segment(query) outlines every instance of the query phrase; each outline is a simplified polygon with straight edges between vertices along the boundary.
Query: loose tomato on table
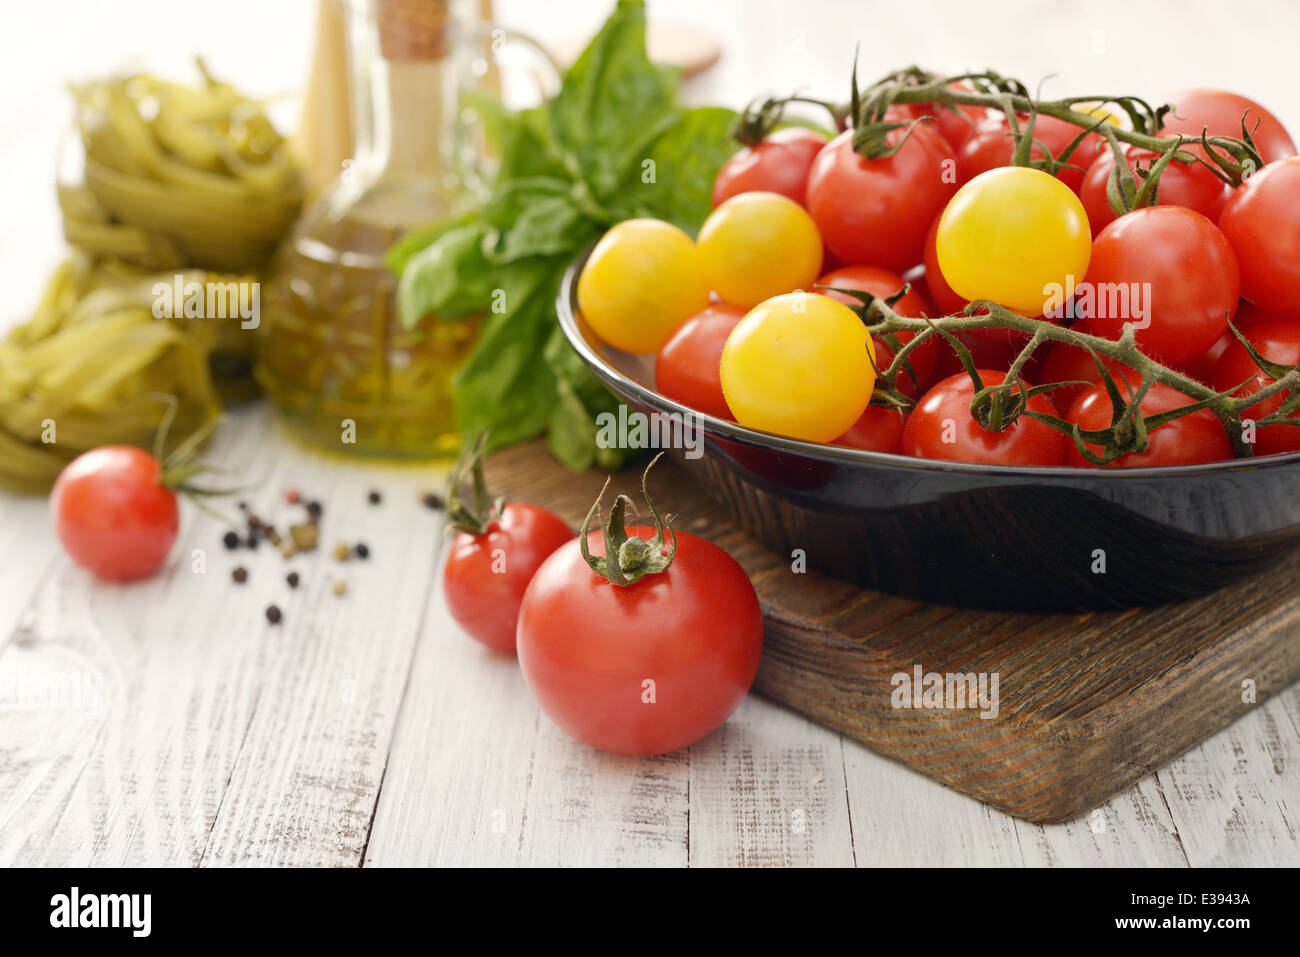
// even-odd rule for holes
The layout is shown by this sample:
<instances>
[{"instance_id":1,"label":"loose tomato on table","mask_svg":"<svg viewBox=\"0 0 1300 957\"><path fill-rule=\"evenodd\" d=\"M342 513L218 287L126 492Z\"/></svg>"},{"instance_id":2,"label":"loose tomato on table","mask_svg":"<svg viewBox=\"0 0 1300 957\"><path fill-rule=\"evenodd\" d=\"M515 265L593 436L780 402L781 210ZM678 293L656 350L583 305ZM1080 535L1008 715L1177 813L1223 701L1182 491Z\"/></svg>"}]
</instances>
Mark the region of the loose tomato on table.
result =
<instances>
[{"instance_id":1,"label":"loose tomato on table","mask_svg":"<svg viewBox=\"0 0 1300 957\"><path fill-rule=\"evenodd\" d=\"M1242 344L1234 338L1227 346L1215 369L1212 384L1216 390L1225 391L1241 386L1237 395L1248 396L1275 382L1274 378L1259 368ZM1254 325L1243 333L1260 355L1267 360L1286 366L1300 365L1300 323L1293 319L1281 319ZM1254 450L1257 455L1264 455L1300 451L1300 426L1278 424L1256 428ZM1286 399L1286 393L1280 393L1248 407L1242 418L1257 421L1278 411Z\"/></svg>"},{"instance_id":2,"label":"loose tomato on table","mask_svg":"<svg viewBox=\"0 0 1300 957\"><path fill-rule=\"evenodd\" d=\"M748 308L776 295L810 287L821 268L823 257L822 240L812 219L802 207L784 196L769 192L746 192L729 199L712 212L702 226L697 241L701 266L708 285L727 303Z\"/></svg>"},{"instance_id":3,"label":"loose tomato on table","mask_svg":"<svg viewBox=\"0 0 1300 957\"><path fill-rule=\"evenodd\" d=\"M739 193L755 191L778 193L802 205L805 199L808 174L816 154L826 145L827 137L817 131L800 127L788 127L774 131L752 146L745 146L723 164L715 180L712 195L712 204L715 208Z\"/></svg>"},{"instance_id":4,"label":"loose tomato on table","mask_svg":"<svg viewBox=\"0 0 1300 957\"><path fill-rule=\"evenodd\" d=\"M937 383L920 401L908 419L903 433L903 453L914 457L985 464L1047 466L1064 465L1068 440L1065 435L1044 423L1022 415L1001 431L990 430L976 420L970 411L976 388L970 377L964 372ZM1028 400L1027 410L1046 415L1055 415L1054 405L1045 397L1040 395ZM1007 382L1006 373L982 368L978 376L986 388Z\"/></svg>"},{"instance_id":5,"label":"loose tomato on table","mask_svg":"<svg viewBox=\"0 0 1300 957\"><path fill-rule=\"evenodd\" d=\"M77 457L62 470L51 492L50 509L57 536L72 559L104 580L122 582L144 578L157 571L170 551L178 534L179 512L176 493L166 484L161 463L154 455L135 447L118 445L96 448Z\"/></svg>"},{"instance_id":6,"label":"loose tomato on table","mask_svg":"<svg viewBox=\"0 0 1300 957\"><path fill-rule=\"evenodd\" d=\"M710 306L686 321L668 340L658 354L655 365L655 385L661 394L699 412L725 419L732 419L722 391L720 373L721 357L726 340L745 314L745 310L719 302Z\"/></svg>"},{"instance_id":7,"label":"loose tomato on table","mask_svg":"<svg viewBox=\"0 0 1300 957\"><path fill-rule=\"evenodd\" d=\"M1008 167L984 173L962 186L944 211L936 231L936 256L942 275L955 294L970 300L987 299L1028 316L1041 316L1052 297L1050 288L1065 289L1072 277L1076 281L1088 270L1091 242L1087 216L1077 197L1060 181L1039 170L1026 167Z\"/></svg>"},{"instance_id":8,"label":"loose tomato on table","mask_svg":"<svg viewBox=\"0 0 1300 957\"><path fill-rule=\"evenodd\" d=\"M602 340L622 351L653 355L684 320L709 304L709 292L696 244L683 231L668 223L653 219L632 219L615 225L597 242L578 280L577 293L579 307L587 322Z\"/></svg>"},{"instance_id":9,"label":"loose tomato on table","mask_svg":"<svg viewBox=\"0 0 1300 957\"><path fill-rule=\"evenodd\" d=\"M1091 304L1080 300L1076 308L1098 336L1118 340L1126 323L1133 323L1137 344L1151 356L1174 366L1206 352L1224 332L1237 306L1240 289L1238 260L1223 233L1200 213L1182 207L1158 206L1133 210L1108 225L1095 240L1084 293L1092 296Z\"/></svg>"},{"instance_id":10,"label":"loose tomato on table","mask_svg":"<svg viewBox=\"0 0 1300 957\"><path fill-rule=\"evenodd\" d=\"M902 277L888 270L867 266L847 266L827 273L816 281L817 291L848 306L859 307L863 301L836 289L856 289L885 299L900 292L906 284ZM930 384L941 342L939 338L932 336L907 355L912 371L903 370L896 384L903 393L915 398ZM935 311L919 288L914 286L891 307L899 315L911 318L936 315ZM895 351L880 337L874 337L877 367L883 371L894 361ZM899 345L904 345L915 337L913 332L898 333Z\"/></svg>"},{"instance_id":11,"label":"loose tomato on table","mask_svg":"<svg viewBox=\"0 0 1300 957\"><path fill-rule=\"evenodd\" d=\"M805 441L830 442L859 420L870 399L875 385L874 346L860 318L842 303L815 293L793 293L772 298L751 310L734 329L724 347L720 367L721 382L727 406L741 425Z\"/></svg>"},{"instance_id":12,"label":"loose tomato on table","mask_svg":"<svg viewBox=\"0 0 1300 957\"><path fill-rule=\"evenodd\" d=\"M643 477L642 488L655 527L624 526L630 499L620 495L603 530L588 532L592 519L599 516L599 498L577 538L558 550L541 566L528 588L519 614L518 637L519 660L524 679L543 711L568 735L596 749L630 755L656 755L682 749L709 735L731 715L754 682L761 654L763 626L757 595L743 569L722 549L701 537L669 530L650 500Z\"/></svg>"},{"instance_id":13,"label":"loose tomato on table","mask_svg":"<svg viewBox=\"0 0 1300 957\"><path fill-rule=\"evenodd\" d=\"M838 135L818 155L809 174L806 204L828 248L847 265L873 265L901 273L921 262L926 230L955 192L957 185L944 176L945 164L955 161L951 148L942 137L921 125L893 130L885 137L888 147L902 145L895 154L871 160L853 150L853 130Z\"/></svg>"},{"instance_id":14,"label":"loose tomato on table","mask_svg":"<svg viewBox=\"0 0 1300 957\"><path fill-rule=\"evenodd\" d=\"M1233 458L1232 446L1222 423L1211 410L1202 409L1149 430L1146 451L1128 453L1107 464L1106 468L1133 468L1198 464ZM1077 398L1066 419L1086 431L1097 431L1109 428L1114 420L1113 403L1104 382L1091 387ZM1191 398L1159 382L1153 383L1139 406L1140 414L1148 417L1170 412L1194 404ZM1067 463L1074 466L1093 466L1070 439ZM1136 386L1126 378L1116 377L1115 384L1131 398ZM1103 447L1088 443L1092 452L1100 457Z\"/></svg>"},{"instance_id":15,"label":"loose tomato on table","mask_svg":"<svg viewBox=\"0 0 1300 957\"><path fill-rule=\"evenodd\" d=\"M1155 205L1179 206L1195 210L1212 221L1217 220L1231 192L1231 188L1200 162L1184 163L1174 160L1165 167L1159 179ZM1117 218L1107 196L1107 183L1116 165L1113 150L1105 149L1088 169L1080 191L1080 198L1087 213L1094 237ZM1125 151L1127 166L1139 189L1143 181L1138 174L1138 167L1148 171L1159 156L1155 152L1129 146Z\"/></svg>"},{"instance_id":16,"label":"loose tomato on table","mask_svg":"<svg viewBox=\"0 0 1300 957\"><path fill-rule=\"evenodd\" d=\"M1163 133L1178 133L1193 139L1200 139L1203 130L1210 136L1241 137L1244 121L1265 164L1296 154L1297 150L1291 136L1272 113L1256 102L1238 94L1219 90L1198 89L1176 93L1167 99L1175 109L1164 118Z\"/></svg>"},{"instance_id":17,"label":"loose tomato on table","mask_svg":"<svg viewBox=\"0 0 1300 957\"><path fill-rule=\"evenodd\" d=\"M1236 255L1241 271L1241 295L1258 307L1300 320L1300 156L1271 163L1249 178L1230 198L1219 220L1219 226Z\"/></svg>"},{"instance_id":18,"label":"loose tomato on table","mask_svg":"<svg viewBox=\"0 0 1300 957\"><path fill-rule=\"evenodd\" d=\"M442 580L444 596L451 616L472 637L495 651L514 655L516 627L523 595L536 570L551 553L575 537L563 519L546 509L534 504L493 501L484 482L482 459L487 437L479 436L453 471L448 493L448 519L456 534L448 547Z\"/></svg>"}]
</instances>

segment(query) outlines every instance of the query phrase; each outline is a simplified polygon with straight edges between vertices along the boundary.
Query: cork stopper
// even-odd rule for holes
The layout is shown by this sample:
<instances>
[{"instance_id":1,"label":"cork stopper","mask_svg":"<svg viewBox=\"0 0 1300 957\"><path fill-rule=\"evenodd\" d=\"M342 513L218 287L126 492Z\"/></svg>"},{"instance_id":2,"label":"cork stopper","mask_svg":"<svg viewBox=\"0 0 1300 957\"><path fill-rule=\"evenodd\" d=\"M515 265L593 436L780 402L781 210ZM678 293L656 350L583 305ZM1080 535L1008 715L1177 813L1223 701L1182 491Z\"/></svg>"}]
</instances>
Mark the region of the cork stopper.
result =
<instances>
[{"instance_id":1,"label":"cork stopper","mask_svg":"<svg viewBox=\"0 0 1300 957\"><path fill-rule=\"evenodd\" d=\"M389 61L425 61L443 59L448 53L451 15L450 0L378 0L377 21L381 56Z\"/></svg>"}]
</instances>

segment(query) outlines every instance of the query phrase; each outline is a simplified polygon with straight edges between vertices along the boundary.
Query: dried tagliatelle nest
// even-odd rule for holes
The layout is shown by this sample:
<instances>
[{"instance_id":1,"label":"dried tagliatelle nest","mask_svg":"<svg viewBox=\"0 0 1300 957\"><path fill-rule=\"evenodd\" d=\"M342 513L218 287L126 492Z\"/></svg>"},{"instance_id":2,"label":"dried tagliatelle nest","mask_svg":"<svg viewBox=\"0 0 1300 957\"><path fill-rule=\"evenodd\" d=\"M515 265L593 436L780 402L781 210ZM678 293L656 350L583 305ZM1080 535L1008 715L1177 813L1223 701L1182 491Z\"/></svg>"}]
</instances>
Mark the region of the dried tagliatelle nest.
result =
<instances>
[{"instance_id":1,"label":"dried tagliatelle nest","mask_svg":"<svg viewBox=\"0 0 1300 957\"><path fill-rule=\"evenodd\" d=\"M150 447L165 412L174 403L177 414L168 435L177 444L221 411L208 360L219 340L218 324L204 319L155 317L151 285L107 274L84 257L76 257L56 269L32 318L14 329L0 345L0 484L25 491L45 491L68 462L86 450L111 443Z\"/></svg>"}]
</instances>

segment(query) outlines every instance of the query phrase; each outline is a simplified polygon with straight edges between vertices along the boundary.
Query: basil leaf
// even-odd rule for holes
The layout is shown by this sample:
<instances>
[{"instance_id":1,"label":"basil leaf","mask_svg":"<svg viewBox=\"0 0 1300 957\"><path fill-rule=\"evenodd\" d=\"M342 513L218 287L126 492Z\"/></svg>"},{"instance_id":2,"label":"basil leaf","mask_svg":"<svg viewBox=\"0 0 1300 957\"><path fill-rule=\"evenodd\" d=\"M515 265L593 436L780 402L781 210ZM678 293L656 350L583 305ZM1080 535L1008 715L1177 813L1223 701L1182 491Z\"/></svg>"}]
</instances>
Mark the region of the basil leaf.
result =
<instances>
[{"instance_id":1,"label":"basil leaf","mask_svg":"<svg viewBox=\"0 0 1300 957\"><path fill-rule=\"evenodd\" d=\"M550 127L556 146L597 199L615 193L629 164L644 150L644 136L673 111L674 88L666 73L651 64L645 49L645 10L642 1L620 0L616 10L564 77L560 91L550 105Z\"/></svg>"},{"instance_id":2,"label":"basil leaf","mask_svg":"<svg viewBox=\"0 0 1300 957\"><path fill-rule=\"evenodd\" d=\"M718 169L738 148L729 135L736 118L734 110L717 107L701 107L682 112L673 124L661 135L624 183L614 208L620 220L637 217L652 217L667 220L694 235L712 210L712 188Z\"/></svg>"},{"instance_id":3,"label":"basil leaf","mask_svg":"<svg viewBox=\"0 0 1300 957\"><path fill-rule=\"evenodd\" d=\"M535 437L547 426L556 402L555 376L547 364L539 360L555 327L554 304L556 275L563 266L550 259L512 267L497 299L503 311L489 313L477 348L459 371L454 381L458 428L467 435L483 430L490 432L490 448L499 448Z\"/></svg>"},{"instance_id":4,"label":"basil leaf","mask_svg":"<svg viewBox=\"0 0 1300 957\"><path fill-rule=\"evenodd\" d=\"M479 221L447 230L429 246L411 257L399 280L397 298L399 320L405 328L411 329L426 315L432 314L442 318L455 318L483 311L496 287L495 269L484 256L485 224Z\"/></svg>"},{"instance_id":5,"label":"basil leaf","mask_svg":"<svg viewBox=\"0 0 1300 957\"><path fill-rule=\"evenodd\" d=\"M555 377L558 400L552 412L548 427L548 447L558 461L573 470L584 470L596 465L606 469L617 469L642 450L600 447L597 442L597 418L602 412L617 415L621 400L602 383L569 344L560 328L554 327L543 356Z\"/></svg>"}]
</instances>

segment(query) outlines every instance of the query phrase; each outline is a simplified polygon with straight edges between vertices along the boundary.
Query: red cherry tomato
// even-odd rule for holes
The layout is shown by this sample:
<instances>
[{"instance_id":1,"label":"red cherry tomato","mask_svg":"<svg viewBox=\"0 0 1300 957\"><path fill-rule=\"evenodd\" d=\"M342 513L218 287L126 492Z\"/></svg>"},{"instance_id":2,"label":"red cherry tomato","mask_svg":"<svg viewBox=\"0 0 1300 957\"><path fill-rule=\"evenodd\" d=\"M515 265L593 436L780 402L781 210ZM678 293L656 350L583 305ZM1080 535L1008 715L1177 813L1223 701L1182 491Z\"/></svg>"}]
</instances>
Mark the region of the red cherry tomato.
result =
<instances>
[{"instance_id":1,"label":"red cherry tomato","mask_svg":"<svg viewBox=\"0 0 1300 957\"><path fill-rule=\"evenodd\" d=\"M1233 321L1239 330L1245 330L1262 323L1287 318L1284 314L1264 309L1243 299L1239 302L1238 309Z\"/></svg>"},{"instance_id":2,"label":"red cherry tomato","mask_svg":"<svg viewBox=\"0 0 1300 957\"><path fill-rule=\"evenodd\" d=\"M1235 253L1241 268L1241 295L1257 306L1294 318L1300 318L1300 157L1273 162L1249 178L1230 198L1219 220L1219 225Z\"/></svg>"},{"instance_id":3,"label":"red cherry tomato","mask_svg":"<svg viewBox=\"0 0 1300 957\"><path fill-rule=\"evenodd\" d=\"M935 303L941 315L951 315L963 312L969 301L955 293L944 278L938 264L936 241L938 226L941 216L934 218L925 237L923 256L926 286L931 300Z\"/></svg>"},{"instance_id":4,"label":"red cherry tomato","mask_svg":"<svg viewBox=\"0 0 1300 957\"><path fill-rule=\"evenodd\" d=\"M964 372L939 382L919 402L905 425L903 440L903 453L915 457L988 464L1039 466L1060 465L1064 463L1068 440L1065 435L1045 424L1022 415L1004 431L994 432L983 427L971 414L970 405L975 392L972 380ZM1028 410L1055 416L1053 404L1043 395L1029 399ZM986 387L1006 382L1006 373L994 370L980 370L980 379Z\"/></svg>"},{"instance_id":5,"label":"red cherry tomato","mask_svg":"<svg viewBox=\"0 0 1300 957\"><path fill-rule=\"evenodd\" d=\"M957 339L969 350L978 369L988 369L1004 372L1008 370L1030 338L1026 335L1003 330L967 330L955 334ZM937 381L965 372L956 351L945 341L940 342L934 377Z\"/></svg>"},{"instance_id":6,"label":"red cherry tomato","mask_svg":"<svg viewBox=\"0 0 1300 957\"><path fill-rule=\"evenodd\" d=\"M1217 391L1226 391L1246 382L1237 394L1250 395L1276 381L1256 365L1243 345L1234 338L1226 348L1215 369L1212 385ZM1289 318L1255 325L1244 333L1255 348L1265 359L1285 365L1300 365L1300 324ZM1300 426L1273 425L1257 428L1255 437L1254 450L1257 455L1266 455L1300 450ZM1284 392L1253 405L1243 413L1243 419L1259 420L1277 411L1286 399Z\"/></svg>"},{"instance_id":7,"label":"red cherry tomato","mask_svg":"<svg viewBox=\"0 0 1300 957\"><path fill-rule=\"evenodd\" d=\"M688 533L677 531L677 553L670 567L625 587L612 584L586 566L576 539L556 551L539 569L524 598L518 625L519 662L526 682L543 711L569 736L600 750L632 755L653 755L675 751L695 743L719 727L740 703L756 677L762 646L762 618L756 594L742 568L722 548ZM633 526L628 535L651 540L655 529ZM589 535L591 553L604 554L600 533Z\"/></svg>"},{"instance_id":8,"label":"red cherry tomato","mask_svg":"<svg viewBox=\"0 0 1300 957\"><path fill-rule=\"evenodd\" d=\"M1089 389L1090 385L1102 381L1102 374L1091 354L1084 349L1064 342L1053 343L1047 350L1037 379L1042 383L1076 382L1080 384L1063 386L1048 394L1062 416L1068 413L1078 396ZM1102 361L1114 377L1135 375L1124 364L1110 357L1101 355Z\"/></svg>"},{"instance_id":9,"label":"red cherry tomato","mask_svg":"<svg viewBox=\"0 0 1300 957\"><path fill-rule=\"evenodd\" d=\"M515 651L515 635L521 600L531 578L545 559L561 546L574 540L574 534L567 524L555 514L539 506L521 503L507 503L498 518L488 524L481 535L458 531L451 544L443 573L444 594L450 614L468 634L494 650L512 655Z\"/></svg>"},{"instance_id":10,"label":"red cherry tomato","mask_svg":"<svg viewBox=\"0 0 1300 957\"><path fill-rule=\"evenodd\" d=\"M722 350L730 333L745 315L745 310L719 302L708 307L686 321L669 339L660 350L655 362L655 383L661 394L699 412L729 420L733 419L722 392L720 380L720 365Z\"/></svg>"},{"instance_id":11,"label":"red cherry tomato","mask_svg":"<svg viewBox=\"0 0 1300 957\"><path fill-rule=\"evenodd\" d=\"M942 174L954 157L950 146L941 136L919 124L908 133L902 129L892 131L885 142L896 146L906 133L908 140L894 155L871 160L853 151L851 130L838 135L818 154L809 175L806 204L828 248L846 264L877 266L901 273L921 262L926 230L956 191L956 184Z\"/></svg>"},{"instance_id":12,"label":"red cherry tomato","mask_svg":"<svg viewBox=\"0 0 1300 957\"><path fill-rule=\"evenodd\" d=\"M1217 220L1232 190L1201 163L1181 163L1173 160L1162 173L1158 185L1156 205L1180 206L1195 210L1213 221ZM1088 170L1079 194L1095 237L1116 218L1106 194L1108 180L1115 165L1114 152L1105 148ZM1154 152L1129 146L1126 150L1127 165L1139 188L1142 182L1136 171L1138 166L1148 170L1157 157Z\"/></svg>"},{"instance_id":13,"label":"red cherry tomato","mask_svg":"<svg viewBox=\"0 0 1300 957\"><path fill-rule=\"evenodd\" d=\"M1081 301L1075 305L1097 335L1118 340L1125 322L1134 323L1137 344L1150 355L1170 364L1179 364L1206 352L1223 333L1237 306L1240 288L1237 258L1222 232L1201 214L1181 207L1161 206L1138 209L1116 219L1096 237L1085 282L1094 299L1091 308Z\"/></svg>"},{"instance_id":14,"label":"red cherry tomato","mask_svg":"<svg viewBox=\"0 0 1300 957\"><path fill-rule=\"evenodd\" d=\"M118 445L101 447L79 455L63 469L55 483L50 498L51 514L58 538L71 558L105 581L134 581L151 575L160 567L176 540L179 524L179 512L175 492L163 485L160 464L154 456L138 448Z\"/></svg>"},{"instance_id":15,"label":"red cherry tomato","mask_svg":"<svg viewBox=\"0 0 1300 957\"><path fill-rule=\"evenodd\" d=\"M731 197L743 192L760 191L779 193L799 203L804 204L809 170L817 154L826 145L827 137L813 130L799 127L789 127L774 131L756 146L742 148L722 165L714 184L712 202L715 208Z\"/></svg>"},{"instance_id":16,"label":"red cherry tomato","mask_svg":"<svg viewBox=\"0 0 1300 957\"><path fill-rule=\"evenodd\" d=\"M1221 358L1228 348L1236 339L1231 330L1228 330L1202 355L1177 365L1178 370L1198 381L1208 385L1213 385L1215 371ZM1240 329L1240 306L1236 322Z\"/></svg>"},{"instance_id":17,"label":"red cherry tomato","mask_svg":"<svg viewBox=\"0 0 1300 957\"><path fill-rule=\"evenodd\" d=\"M1266 164L1285 157L1296 155L1297 150L1290 136L1274 115L1258 103L1237 94L1215 90L1192 90L1173 94L1169 99L1176 109L1165 117L1163 132L1168 134L1177 133L1196 139L1200 138L1204 127L1210 136L1241 137L1243 117L1261 156Z\"/></svg>"},{"instance_id":18,"label":"red cherry tomato","mask_svg":"<svg viewBox=\"0 0 1300 957\"><path fill-rule=\"evenodd\" d=\"M963 143L957 155L959 176L963 183L988 170L1011 165L1014 154L1015 141L1004 115L983 120L976 128L974 134ZM1073 140L1082 132L1081 128L1050 116L1040 115L1035 119L1034 136L1035 144L1031 150L1031 159L1044 159L1044 146L1054 158L1060 158ZM1057 172L1056 177L1077 193L1083 184L1084 172L1107 147L1104 138L1097 133L1090 133L1066 161L1072 168L1063 168ZM1023 131L1027 116L1019 119Z\"/></svg>"},{"instance_id":19,"label":"red cherry tomato","mask_svg":"<svg viewBox=\"0 0 1300 957\"><path fill-rule=\"evenodd\" d=\"M1195 464L1224 460L1234 456L1231 445L1221 421L1207 408L1149 431L1147 451L1140 453L1129 453L1108 464L1107 468L1132 468ZM1092 387L1078 397L1066 420L1085 430L1100 430L1108 427L1113 421L1111 396L1103 383ZM1174 389L1155 382L1139 406L1143 416L1153 416L1192 404L1193 400ZM1073 441L1068 440L1068 464L1075 466L1092 466L1079 452ZM1122 391L1131 389L1129 380L1117 378L1116 382ZM1095 453L1100 454L1101 446L1089 445Z\"/></svg>"},{"instance_id":20,"label":"red cherry tomato","mask_svg":"<svg viewBox=\"0 0 1300 957\"><path fill-rule=\"evenodd\" d=\"M902 277L887 270L869 266L848 266L829 272L817 280L817 287L832 287L818 290L823 294L851 306L861 306L861 301L851 296L834 291L835 288L856 289L884 298L894 295L906 285ZM909 354L913 375L904 370L897 380L899 390L915 399L930 382L939 351L940 340L932 336ZM916 285L892 307L899 315L911 318L934 315L935 311ZM887 369L895 355L889 344L879 337L875 337L877 367L882 370ZM915 338L913 333L898 333L900 343L905 344Z\"/></svg>"},{"instance_id":21,"label":"red cherry tomato","mask_svg":"<svg viewBox=\"0 0 1300 957\"><path fill-rule=\"evenodd\" d=\"M955 151L973 134L978 123L987 117L987 110L982 107L963 105L953 108L928 102L899 105L900 116L910 119L919 119L923 117L933 117L929 121L935 131L945 139ZM965 92L972 92L968 84L959 81L948 84L949 88Z\"/></svg>"},{"instance_id":22,"label":"red cherry tomato","mask_svg":"<svg viewBox=\"0 0 1300 957\"><path fill-rule=\"evenodd\" d=\"M841 436L832 444L863 450L902 454L902 438L907 416L894 409L885 406L869 405L857 422Z\"/></svg>"}]
</instances>

